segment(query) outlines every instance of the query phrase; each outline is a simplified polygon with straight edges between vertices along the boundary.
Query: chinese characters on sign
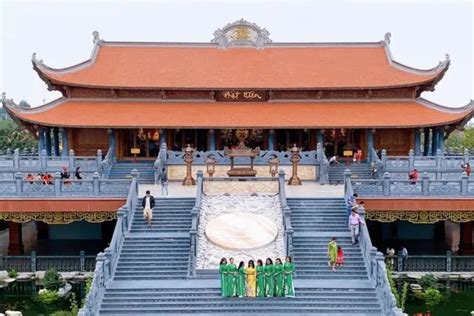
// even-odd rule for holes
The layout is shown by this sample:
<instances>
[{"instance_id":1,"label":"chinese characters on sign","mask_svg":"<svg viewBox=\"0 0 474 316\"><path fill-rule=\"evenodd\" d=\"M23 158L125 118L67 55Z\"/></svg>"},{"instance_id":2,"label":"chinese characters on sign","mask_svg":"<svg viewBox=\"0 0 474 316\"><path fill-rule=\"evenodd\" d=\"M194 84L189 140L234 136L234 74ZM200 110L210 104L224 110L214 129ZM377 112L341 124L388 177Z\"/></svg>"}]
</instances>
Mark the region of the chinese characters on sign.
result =
<instances>
[{"instance_id":1,"label":"chinese characters on sign","mask_svg":"<svg viewBox=\"0 0 474 316\"><path fill-rule=\"evenodd\" d=\"M267 97L265 92L256 91L252 90L248 91L242 91L229 90L225 91L221 91L219 95L219 99L223 101L266 101Z\"/></svg>"}]
</instances>

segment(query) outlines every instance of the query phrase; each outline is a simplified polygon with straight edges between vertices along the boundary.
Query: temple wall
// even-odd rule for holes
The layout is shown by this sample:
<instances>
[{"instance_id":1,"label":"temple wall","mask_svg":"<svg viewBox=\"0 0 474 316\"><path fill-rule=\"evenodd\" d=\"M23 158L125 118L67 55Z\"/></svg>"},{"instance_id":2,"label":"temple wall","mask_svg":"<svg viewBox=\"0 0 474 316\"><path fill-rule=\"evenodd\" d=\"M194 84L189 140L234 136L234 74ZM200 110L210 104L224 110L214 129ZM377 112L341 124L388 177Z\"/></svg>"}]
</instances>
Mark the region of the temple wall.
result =
<instances>
[{"instance_id":1,"label":"temple wall","mask_svg":"<svg viewBox=\"0 0 474 316\"><path fill-rule=\"evenodd\" d=\"M375 133L375 137L374 141L375 147L378 150L386 149L389 156L390 155L407 155L409 150L414 147L414 138L412 129L378 129Z\"/></svg>"},{"instance_id":2,"label":"temple wall","mask_svg":"<svg viewBox=\"0 0 474 316\"><path fill-rule=\"evenodd\" d=\"M108 135L106 129L88 129L83 128L79 129L71 129L70 138L70 148L74 149L76 156L92 156L96 155L98 149L101 149L104 155L105 155L108 149Z\"/></svg>"},{"instance_id":3,"label":"temple wall","mask_svg":"<svg viewBox=\"0 0 474 316\"><path fill-rule=\"evenodd\" d=\"M186 165L169 165L168 168L168 176L170 180L184 180L186 173ZM298 166L298 176L303 180L315 180L317 172L317 166ZM226 172L230 169L230 165L216 165L214 177L227 177ZM257 170L257 177L270 177L269 166L265 165L266 166L254 166L254 169ZM192 165L192 173L194 177L198 170L202 170L205 176L208 176L205 165ZM279 166L279 170L285 170L285 178L289 179L291 175L291 166Z\"/></svg>"}]
</instances>

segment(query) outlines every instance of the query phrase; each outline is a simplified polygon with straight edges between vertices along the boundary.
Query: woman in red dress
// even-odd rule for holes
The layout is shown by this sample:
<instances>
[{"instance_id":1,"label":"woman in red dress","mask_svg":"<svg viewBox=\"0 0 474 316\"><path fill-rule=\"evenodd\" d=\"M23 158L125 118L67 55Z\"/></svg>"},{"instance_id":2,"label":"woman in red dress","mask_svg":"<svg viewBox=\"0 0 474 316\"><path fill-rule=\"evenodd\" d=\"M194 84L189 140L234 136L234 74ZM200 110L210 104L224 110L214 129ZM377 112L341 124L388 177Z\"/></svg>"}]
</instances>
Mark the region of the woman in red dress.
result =
<instances>
[{"instance_id":1,"label":"woman in red dress","mask_svg":"<svg viewBox=\"0 0 474 316\"><path fill-rule=\"evenodd\" d=\"M337 253L336 262L336 266L341 267L344 262L344 253L342 249L342 247L338 246Z\"/></svg>"}]
</instances>

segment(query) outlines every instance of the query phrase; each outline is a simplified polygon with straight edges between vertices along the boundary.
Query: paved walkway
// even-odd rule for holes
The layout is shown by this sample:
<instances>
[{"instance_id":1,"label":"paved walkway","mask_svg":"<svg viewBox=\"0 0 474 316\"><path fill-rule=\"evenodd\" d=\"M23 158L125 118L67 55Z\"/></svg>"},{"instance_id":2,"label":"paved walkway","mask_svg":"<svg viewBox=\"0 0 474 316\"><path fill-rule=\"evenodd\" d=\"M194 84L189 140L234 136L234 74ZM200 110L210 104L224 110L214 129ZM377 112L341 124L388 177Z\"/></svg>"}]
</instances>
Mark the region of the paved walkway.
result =
<instances>
[{"instance_id":1,"label":"paved walkway","mask_svg":"<svg viewBox=\"0 0 474 316\"><path fill-rule=\"evenodd\" d=\"M343 185L322 185L313 181L303 181L302 186L292 186L286 185L287 198L328 198L343 197L344 191ZM173 198L192 197L193 199L196 195L196 186L184 186L178 181L173 181L169 183L169 193L168 197ZM150 190L151 194L157 197L161 197L161 185L145 184L141 184L139 190L140 197L143 196L147 190Z\"/></svg>"}]
</instances>

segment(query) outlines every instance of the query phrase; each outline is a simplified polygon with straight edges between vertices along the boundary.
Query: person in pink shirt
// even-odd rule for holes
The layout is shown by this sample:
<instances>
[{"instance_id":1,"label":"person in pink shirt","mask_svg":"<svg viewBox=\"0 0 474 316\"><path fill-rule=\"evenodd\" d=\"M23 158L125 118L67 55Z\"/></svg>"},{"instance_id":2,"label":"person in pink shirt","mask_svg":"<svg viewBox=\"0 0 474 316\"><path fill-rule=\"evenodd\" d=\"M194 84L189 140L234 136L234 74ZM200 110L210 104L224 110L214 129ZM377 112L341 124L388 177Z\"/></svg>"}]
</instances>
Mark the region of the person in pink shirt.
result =
<instances>
[{"instance_id":1,"label":"person in pink shirt","mask_svg":"<svg viewBox=\"0 0 474 316\"><path fill-rule=\"evenodd\" d=\"M360 229L359 229L361 224L364 225L364 224L357 211L358 207L359 206L354 206L351 211L351 215L349 217L349 225L351 236L352 243L353 245L357 243Z\"/></svg>"}]
</instances>

